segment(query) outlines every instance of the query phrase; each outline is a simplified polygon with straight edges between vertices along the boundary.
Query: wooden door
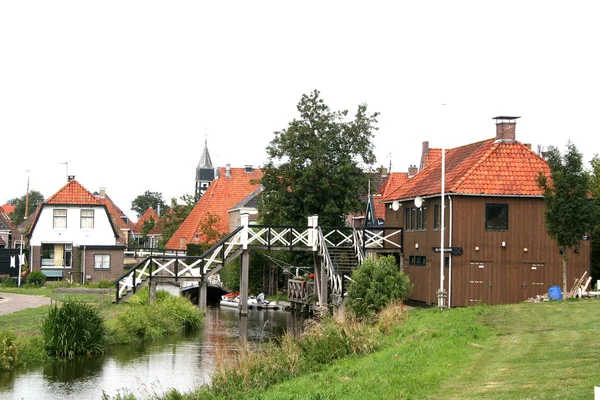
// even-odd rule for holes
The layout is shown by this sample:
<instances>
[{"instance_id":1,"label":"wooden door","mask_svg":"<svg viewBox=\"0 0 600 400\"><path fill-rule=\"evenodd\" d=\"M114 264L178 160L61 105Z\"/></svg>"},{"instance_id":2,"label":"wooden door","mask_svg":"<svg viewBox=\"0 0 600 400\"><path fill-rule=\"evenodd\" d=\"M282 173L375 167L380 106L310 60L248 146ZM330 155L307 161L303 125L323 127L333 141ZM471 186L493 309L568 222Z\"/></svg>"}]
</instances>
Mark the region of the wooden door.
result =
<instances>
[{"instance_id":1,"label":"wooden door","mask_svg":"<svg viewBox=\"0 0 600 400\"><path fill-rule=\"evenodd\" d=\"M545 294L547 290L544 280L544 263L524 263L524 264L521 270L521 300L526 300L535 296Z\"/></svg>"},{"instance_id":2,"label":"wooden door","mask_svg":"<svg viewBox=\"0 0 600 400\"><path fill-rule=\"evenodd\" d=\"M472 261L469 265L468 292L469 293L468 300L468 305L489 304L491 299L491 291L493 286L491 279L491 263L485 262Z\"/></svg>"}]
</instances>

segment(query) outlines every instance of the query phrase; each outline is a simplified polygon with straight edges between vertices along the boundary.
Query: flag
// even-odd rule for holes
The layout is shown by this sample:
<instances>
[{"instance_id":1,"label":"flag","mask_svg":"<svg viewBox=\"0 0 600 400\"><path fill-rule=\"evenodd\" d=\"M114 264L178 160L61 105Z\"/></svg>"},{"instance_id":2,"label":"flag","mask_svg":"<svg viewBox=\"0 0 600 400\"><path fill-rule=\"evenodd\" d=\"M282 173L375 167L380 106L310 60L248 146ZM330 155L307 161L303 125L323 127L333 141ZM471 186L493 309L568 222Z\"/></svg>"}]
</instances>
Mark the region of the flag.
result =
<instances>
[{"instance_id":1,"label":"flag","mask_svg":"<svg viewBox=\"0 0 600 400\"><path fill-rule=\"evenodd\" d=\"M16 260L15 261L15 256L10 256L10 268L16 268L15 262Z\"/></svg>"},{"instance_id":2,"label":"flag","mask_svg":"<svg viewBox=\"0 0 600 400\"><path fill-rule=\"evenodd\" d=\"M131 232L131 236L134 241L136 238L135 234L133 230L129 231Z\"/></svg>"},{"instance_id":3,"label":"flag","mask_svg":"<svg viewBox=\"0 0 600 400\"><path fill-rule=\"evenodd\" d=\"M24 265L25 265L25 254L20 254L19 257L19 265L20 267Z\"/></svg>"}]
</instances>

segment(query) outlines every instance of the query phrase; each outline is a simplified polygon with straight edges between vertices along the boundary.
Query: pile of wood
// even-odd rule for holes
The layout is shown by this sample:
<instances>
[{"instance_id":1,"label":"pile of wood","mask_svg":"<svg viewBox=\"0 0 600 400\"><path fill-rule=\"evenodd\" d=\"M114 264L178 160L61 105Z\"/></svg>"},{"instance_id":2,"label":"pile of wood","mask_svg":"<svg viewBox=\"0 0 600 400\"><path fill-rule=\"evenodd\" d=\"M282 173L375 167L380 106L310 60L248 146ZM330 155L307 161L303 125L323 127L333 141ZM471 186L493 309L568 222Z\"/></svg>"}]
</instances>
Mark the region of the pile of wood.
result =
<instances>
[{"instance_id":1,"label":"pile of wood","mask_svg":"<svg viewBox=\"0 0 600 400\"><path fill-rule=\"evenodd\" d=\"M575 280L574 284L572 288L566 295L565 299L577 297L579 298L584 297L589 297L590 295L587 290L589 286L592 279L591 277L587 277L587 271L586 270L580 278Z\"/></svg>"}]
</instances>

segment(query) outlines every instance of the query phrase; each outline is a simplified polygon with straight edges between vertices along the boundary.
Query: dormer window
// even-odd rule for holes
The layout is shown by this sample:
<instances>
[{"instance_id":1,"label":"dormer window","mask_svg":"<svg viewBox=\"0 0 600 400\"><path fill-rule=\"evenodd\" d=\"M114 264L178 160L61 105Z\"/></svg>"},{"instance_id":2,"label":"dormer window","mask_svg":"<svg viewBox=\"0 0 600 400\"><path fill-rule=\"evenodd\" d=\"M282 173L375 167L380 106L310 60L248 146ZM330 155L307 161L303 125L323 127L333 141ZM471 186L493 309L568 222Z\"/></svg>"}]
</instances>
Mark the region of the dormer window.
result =
<instances>
[{"instance_id":1,"label":"dormer window","mask_svg":"<svg viewBox=\"0 0 600 400\"><path fill-rule=\"evenodd\" d=\"M53 212L53 228L56 229L66 229L67 227L67 210L65 209L54 209Z\"/></svg>"}]
</instances>

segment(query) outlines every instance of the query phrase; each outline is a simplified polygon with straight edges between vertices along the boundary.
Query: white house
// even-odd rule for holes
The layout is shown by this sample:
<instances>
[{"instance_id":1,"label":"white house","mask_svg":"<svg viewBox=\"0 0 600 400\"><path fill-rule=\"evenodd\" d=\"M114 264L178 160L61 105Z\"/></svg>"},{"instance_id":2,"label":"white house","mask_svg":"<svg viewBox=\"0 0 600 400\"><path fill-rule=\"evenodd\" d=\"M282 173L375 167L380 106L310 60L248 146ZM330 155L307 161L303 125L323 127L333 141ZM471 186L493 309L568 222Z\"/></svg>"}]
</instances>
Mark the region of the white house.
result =
<instances>
[{"instance_id":1,"label":"white house","mask_svg":"<svg viewBox=\"0 0 600 400\"><path fill-rule=\"evenodd\" d=\"M110 216L107 206L72 177L70 175L67 184L42 204L35 216L28 234L30 246L30 257L32 269L42 271L48 278L71 279L75 282L113 280L123 273L124 246L116 244L119 234Z\"/></svg>"}]
</instances>

